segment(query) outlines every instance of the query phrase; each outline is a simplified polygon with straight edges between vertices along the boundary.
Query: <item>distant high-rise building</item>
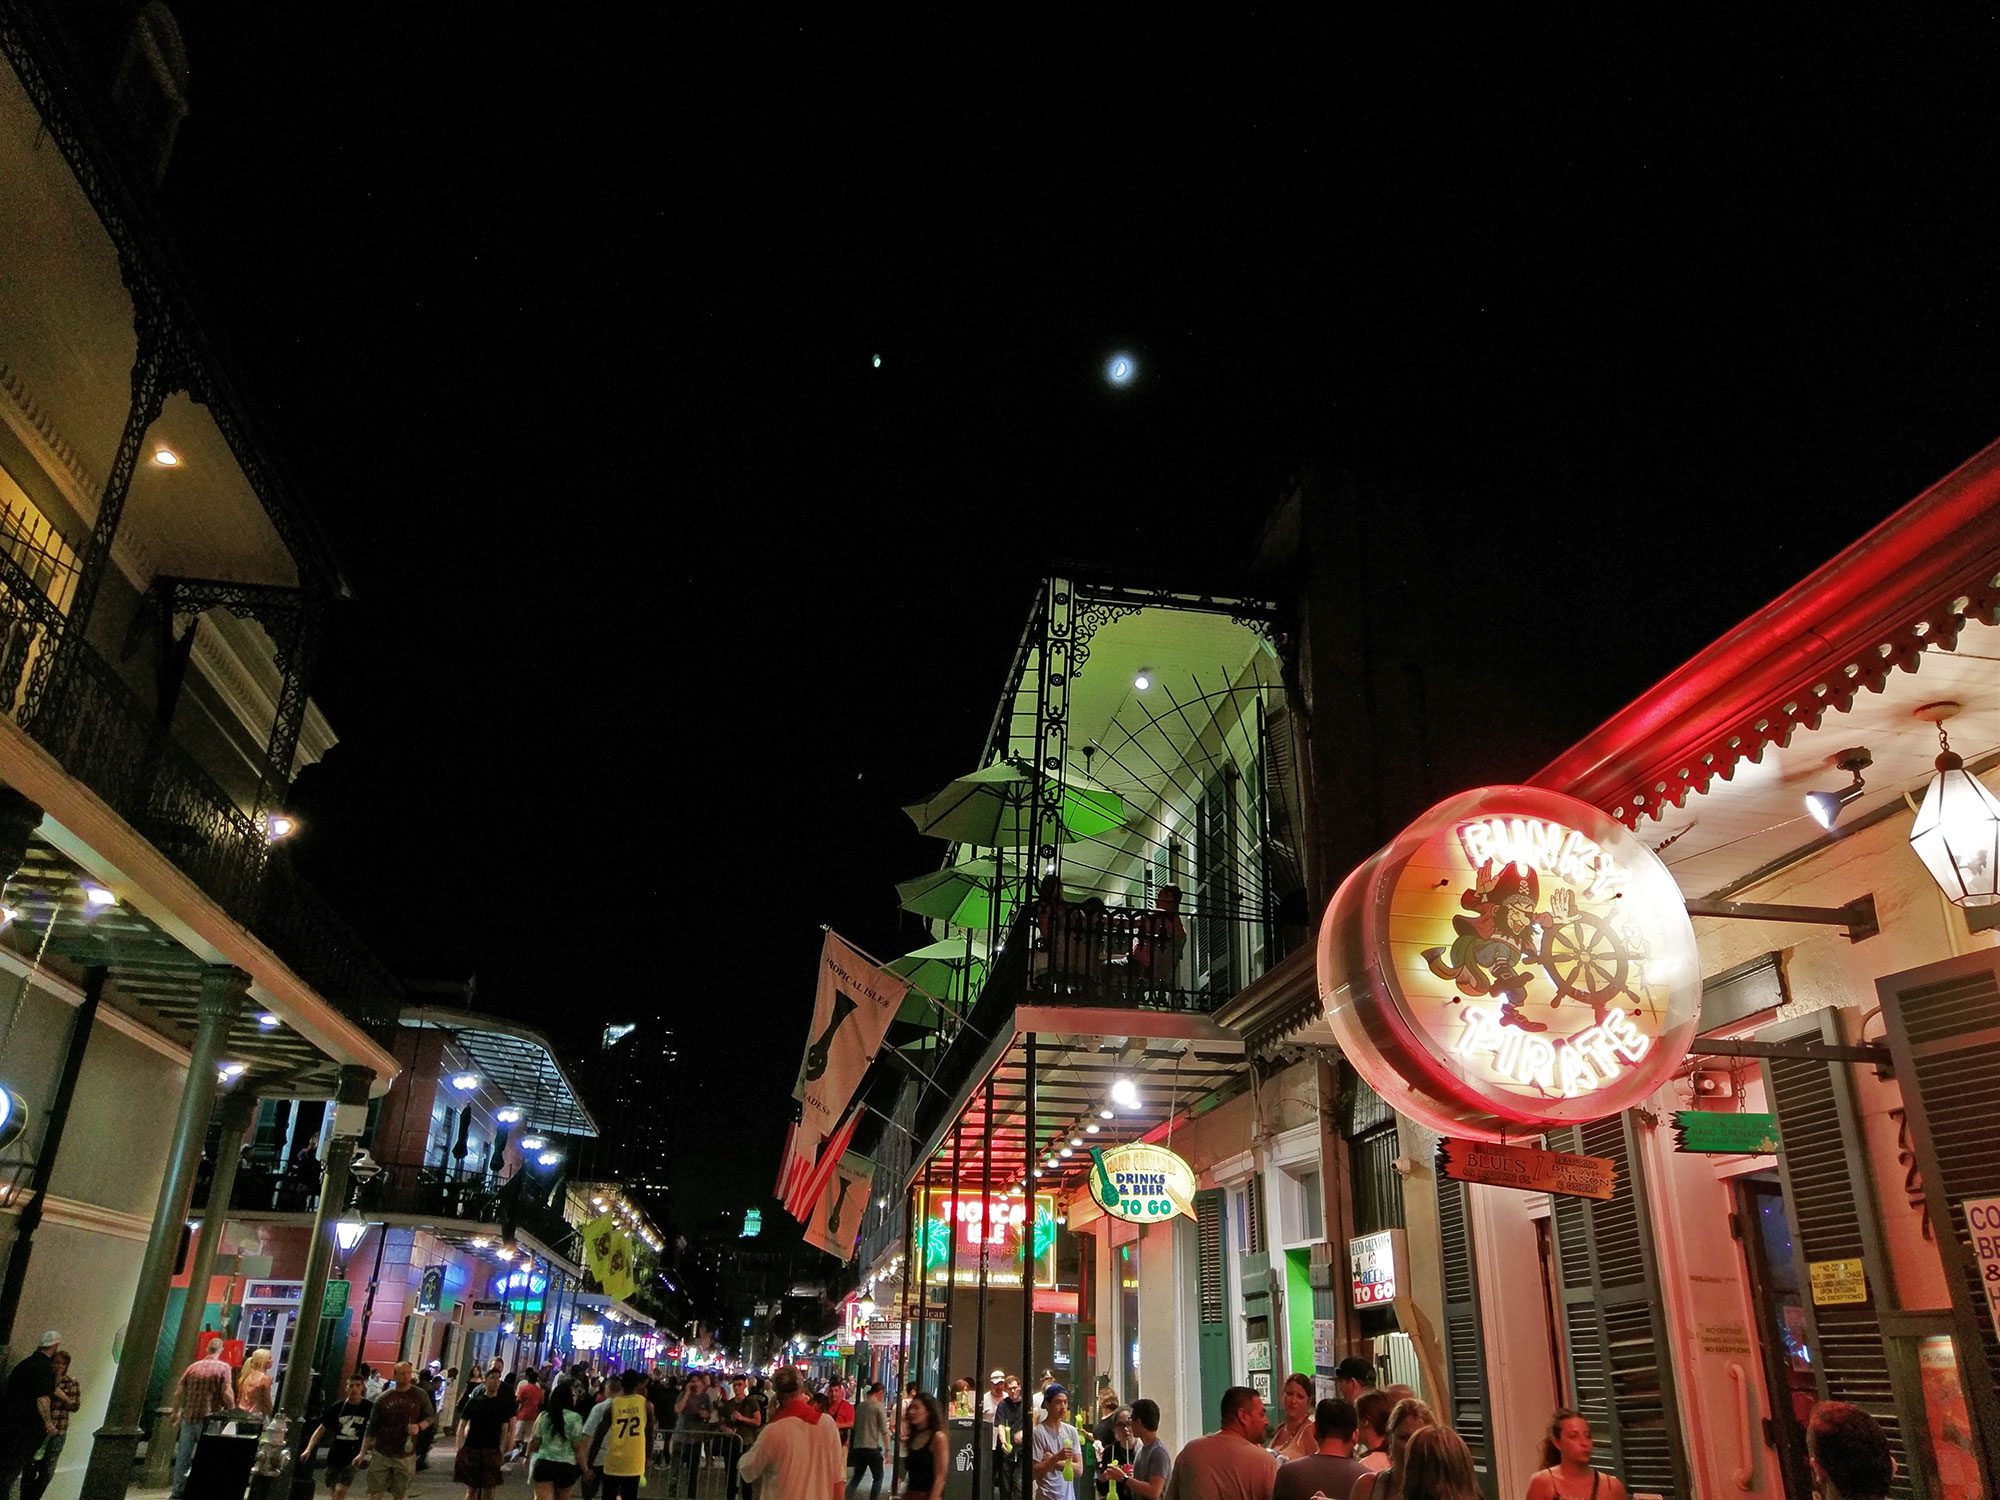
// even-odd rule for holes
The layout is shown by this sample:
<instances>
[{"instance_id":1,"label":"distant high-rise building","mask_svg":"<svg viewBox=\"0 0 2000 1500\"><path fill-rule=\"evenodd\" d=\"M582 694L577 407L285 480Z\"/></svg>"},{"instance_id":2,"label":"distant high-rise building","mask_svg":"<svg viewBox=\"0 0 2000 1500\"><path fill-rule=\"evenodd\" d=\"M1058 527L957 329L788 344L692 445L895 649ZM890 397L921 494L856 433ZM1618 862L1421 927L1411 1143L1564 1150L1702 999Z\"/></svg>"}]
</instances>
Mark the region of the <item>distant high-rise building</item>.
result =
<instances>
[{"instance_id":1,"label":"distant high-rise building","mask_svg":"<svg viewBox=\"0 0 2000 1500\"><path fill-rule=\"evenodd\" d=\"M673 1029L661 1016L637 1016L604 1026L598 1047L586 1064L588 1101L601 1131L589 1150L589 1175L618 1182L663 1207L669 1182L681 1099L679 1042Z\"/></svg>"}]
</instances>

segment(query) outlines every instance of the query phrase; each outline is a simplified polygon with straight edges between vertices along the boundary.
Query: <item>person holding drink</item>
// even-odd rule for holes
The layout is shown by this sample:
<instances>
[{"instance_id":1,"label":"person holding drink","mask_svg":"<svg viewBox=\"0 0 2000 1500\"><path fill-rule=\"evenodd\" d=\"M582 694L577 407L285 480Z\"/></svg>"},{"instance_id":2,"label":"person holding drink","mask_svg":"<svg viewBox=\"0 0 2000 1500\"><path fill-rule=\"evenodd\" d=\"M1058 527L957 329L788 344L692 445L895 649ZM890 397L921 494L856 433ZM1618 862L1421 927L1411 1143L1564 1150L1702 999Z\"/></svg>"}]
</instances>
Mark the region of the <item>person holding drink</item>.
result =
<instances>
[{"instance_id":1,"label":"person holding drink","mask_svg":"<svg viewBox=\"0 0 2000 1500\"><path fill-rule=\"evenodd\" d=\"M1050 1384L1042 1396L1042 1420L1033 1427L1033 1471L1037 1500L1075 1500L1074 1479L1082 1457L1081 1442L1076 1428L1066 1421L1069 1408L1068 1394L1062 1386Z\"/></svg>"}]
</instances>

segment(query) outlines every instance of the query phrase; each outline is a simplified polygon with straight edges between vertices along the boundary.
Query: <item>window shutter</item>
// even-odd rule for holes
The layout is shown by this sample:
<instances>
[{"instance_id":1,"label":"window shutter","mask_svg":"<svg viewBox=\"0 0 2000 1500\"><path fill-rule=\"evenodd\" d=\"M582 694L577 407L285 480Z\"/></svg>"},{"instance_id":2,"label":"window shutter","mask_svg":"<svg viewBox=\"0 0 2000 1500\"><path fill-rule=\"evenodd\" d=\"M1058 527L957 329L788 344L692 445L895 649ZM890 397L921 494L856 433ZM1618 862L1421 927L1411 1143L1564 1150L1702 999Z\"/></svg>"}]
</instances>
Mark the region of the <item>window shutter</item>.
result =
<instances>
[{"instance_id":1,"label":"window shutter","mask_svg":"<svg viewBox=\"0 0 2000 1500\"><path fill-rule=\"evenodd\" d=\"M1450 1383L1450 1423L1470 1449L1483 1496L1497 1500L1497 1476L1493 1459L1489 1400L1467 1183L1440 1179L1437 1185L1445 1349Z\"/></svg>"},{"instance_id":2,"label":"window shutter","mask_svg":"<svg viewBox=\"0 0 2000 1500\"><path fill-rule=\"evenodd\" d=\"M1975 1442L1987 1494L2000 1482L2000 1349L1962 1206L1967 1199L2000 1195L2000 978L1991 949L1879 979L1876 984L1916 1160L1952 1300L1959 1370L1974 1416Z\"/></svg>"},{"instance_id":3,"label":"window shutter","mask_svg":"<svg viewBox=\"0 0 2000 1500\"><path fill-rule=\"evenodd\" d=\"M1573 1404L1607 1445L1612 1456L1608 1467L1622 1477L1629 1493L1651 1492L1681 1500L1692 1498L1674 1385L1669 1341L1658 1284L1641 1164L1630 1134L1629 1114L1550 1132L1551 1148L1609 1159L1615 1164L1617 1189L1607 1203L1558 1194L1550 1197Z\"/></svg>"},{"instance_id":4,"label":"window shutter","mask_svg":"<svg viewBox=\"0 0 2000 1500\"><path fill-rule=\"evenodd\" d=\"M1249 1254L1265 1255L1269 1250L1263 1173L1259 1172L1250 1177L1245 1197L1248 1219Z\"/></svg>"},{"instance_id":5,"label":"window shutter","mask_svg":"<svg viewBox=\"0 0 2000 1500\"><path fill-rule=\"evenodd\" d=\"M1198 1257L1198 1350L1202 1413L1219 1409L1221 1398L1230 1383L1229 1346L1224 1249L1224 1192L1216 1188L1197 1192L1195 1202Z\"/></svg>"},{"instance_id":6,"label":"window shutter","mask_svg":"<svg viewBox=\"0 0 2000 1500\"><path fill-rule=\"evenodd\" d=\"M1855 1405L1870 1413L1883 1428L1899 1468L1890 1494L1913 1495L1915 1475L1905 1443L1895 1385L1902 1361L1886 1360L1879 1310L1897 1305L1879 1243L1879 1218L1866 1159L1849 1145L1860 1138L1848 1064L1799 1059L1767 1059L1763 1064L1767 1095L1777 1116L1783 1149L1779 1157L1787 1214L1792 1224L1800 1289L1810 1288L1807 1266L1816 1261L1862 1258L1872 1296L1865 1304L1814 1307L1809 1292L1801 1298L1811 1332L1821 1398ZM1775 1033L1782 1041L1797 1036L1841 1042L1832 1014L1825 1012L1796 1031Z\"/></svg>"}]
</instances>

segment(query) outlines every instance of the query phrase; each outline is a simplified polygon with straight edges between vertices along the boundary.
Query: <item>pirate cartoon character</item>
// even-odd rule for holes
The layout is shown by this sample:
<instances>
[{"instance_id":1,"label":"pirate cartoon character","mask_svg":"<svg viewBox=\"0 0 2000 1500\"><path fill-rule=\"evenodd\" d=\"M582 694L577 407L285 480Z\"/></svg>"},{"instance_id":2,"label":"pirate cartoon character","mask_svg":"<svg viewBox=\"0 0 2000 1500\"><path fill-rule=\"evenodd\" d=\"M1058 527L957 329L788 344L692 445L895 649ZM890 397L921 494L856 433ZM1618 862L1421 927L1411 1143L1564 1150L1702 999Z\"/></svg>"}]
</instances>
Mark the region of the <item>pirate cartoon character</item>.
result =
<instances>
[{"instance_id":1,"label":"pirate cartoon character","mask_svg":"<svg viewBox=\"0 0 2000 1500\"><path fill-rule=\"evenodd\" d=\"M1570 920L1575 910L1574 893L1565 887L1551 896L1551 911L1539 911L1539 878L1534 868L1514 862L1498 869L1490 859L1476 873L1474 887L1463 892L1459 903L1475 915L1454 915L1453 924L1458 936L1450 946L1427 949L1423 956L1434 975L1453 982L1464 996L1501 996L1500 1022L1530 1032L1545 1031L1547 1027L1520 1014L1530 978L1526 970L1548 960L1547 943L1556 923Z\"/></svg>"}]
</instances>

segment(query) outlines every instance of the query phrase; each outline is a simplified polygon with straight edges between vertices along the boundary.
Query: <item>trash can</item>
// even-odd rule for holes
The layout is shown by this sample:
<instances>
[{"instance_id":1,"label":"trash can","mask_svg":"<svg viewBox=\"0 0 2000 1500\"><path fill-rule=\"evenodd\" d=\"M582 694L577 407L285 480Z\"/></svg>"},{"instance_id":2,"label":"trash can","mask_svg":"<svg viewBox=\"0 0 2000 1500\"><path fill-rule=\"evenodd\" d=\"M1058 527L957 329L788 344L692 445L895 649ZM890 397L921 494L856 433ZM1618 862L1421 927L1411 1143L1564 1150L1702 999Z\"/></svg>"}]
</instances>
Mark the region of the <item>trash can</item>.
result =
<instances>
[{"instance_id":1,"label":"trash can","mask_svg":"<svg viewBox=\"0 0 2000 1500\"><path fill-rule=\"evenodd\" d=\"M196 1446L185 1491L186 1500L243 1500L259 1445L263 1423L239 1420L234 1413L221 1413L207 1420Z\"/></svg>"},{"instance_id":2,"label":"trash can","mask_svg":"<svg viewBox=\"0 0 2000 1500\"><path fill-rule=\"evenodd\" d=\"M947 1420L947 1468L943 1480L943 1500L984 1500L973 1493L974 1450L984 1455L979 1459L986 1487L990 1490L992 1481L992 1427L986 1419L975 1417L952 1417Z\"/></svg>"}]
</instances>

